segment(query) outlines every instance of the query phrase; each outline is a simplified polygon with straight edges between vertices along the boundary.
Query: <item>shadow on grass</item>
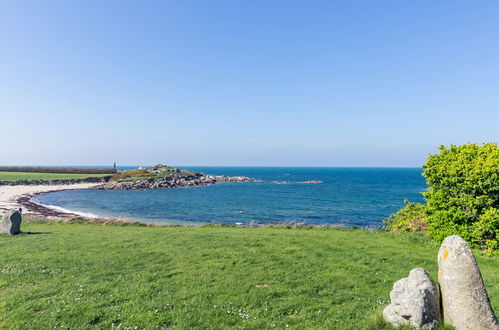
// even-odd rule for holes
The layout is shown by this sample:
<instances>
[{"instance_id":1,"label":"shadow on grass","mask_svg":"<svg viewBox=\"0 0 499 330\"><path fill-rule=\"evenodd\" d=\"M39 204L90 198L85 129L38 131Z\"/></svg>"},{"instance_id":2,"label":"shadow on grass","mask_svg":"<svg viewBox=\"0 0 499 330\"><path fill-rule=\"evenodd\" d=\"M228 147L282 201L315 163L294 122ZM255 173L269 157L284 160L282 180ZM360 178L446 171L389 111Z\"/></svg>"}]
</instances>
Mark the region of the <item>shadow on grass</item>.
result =
<instances>
[{"instance_id":1,"label":"shadow on grass","mask_svg":"<svg viewBox=\"0 0 499 330\"><path fill-rule=\"evenodd\" d=\"M379 309L370 320L366 329L373 330L413 330L416 328L406 325L394 326L384 320L381 309ZM447 325L443 324L443 322L441 322L435 330L453 330L454 327Z\"/></svg>"},{"instance_id":2,"label":"shadow on grass","mask_svg":"<svg viewBox=\"0 0 499 330\"><path fill-rule=\"evenodd\" d=\"M30 232L32 231L24 232L24 231L19 234L20 235L39 235L52 234L52 232Z\"/></svg>"}]
</instances>

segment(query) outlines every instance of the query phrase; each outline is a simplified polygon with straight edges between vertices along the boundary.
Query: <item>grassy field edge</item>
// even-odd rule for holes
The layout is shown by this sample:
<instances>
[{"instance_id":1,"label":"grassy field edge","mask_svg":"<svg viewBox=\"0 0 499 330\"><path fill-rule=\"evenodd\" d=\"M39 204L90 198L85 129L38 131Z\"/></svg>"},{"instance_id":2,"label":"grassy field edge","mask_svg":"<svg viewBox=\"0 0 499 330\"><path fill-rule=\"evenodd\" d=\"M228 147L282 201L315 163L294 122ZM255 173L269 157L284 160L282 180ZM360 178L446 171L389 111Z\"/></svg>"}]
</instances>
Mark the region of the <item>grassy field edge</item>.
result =
<instances>
[{"instance_id":1,"label":"grassy field edge","mask_svg":"<svg viewBox=\"0 0 499 330\"><path fill-rule=\"evenodd\" d=\"M344 329L383 328L374 318L387 303L394 281L407 276L412 268L423 267L436 279L438 246L422 234L393 234L374 231L328 228L249 228L214 226L196 227L162 227L114 226L94 224L23 223L24 235L0 237L0 248L4 251L0 275L0 307L4 306L0 321L4 328L113 328L229 328L267 329L276 328L316 329L337 328ZM493 307L499 309L499 259L477 255L478 260Z\"/></svg>"}]
</instances>

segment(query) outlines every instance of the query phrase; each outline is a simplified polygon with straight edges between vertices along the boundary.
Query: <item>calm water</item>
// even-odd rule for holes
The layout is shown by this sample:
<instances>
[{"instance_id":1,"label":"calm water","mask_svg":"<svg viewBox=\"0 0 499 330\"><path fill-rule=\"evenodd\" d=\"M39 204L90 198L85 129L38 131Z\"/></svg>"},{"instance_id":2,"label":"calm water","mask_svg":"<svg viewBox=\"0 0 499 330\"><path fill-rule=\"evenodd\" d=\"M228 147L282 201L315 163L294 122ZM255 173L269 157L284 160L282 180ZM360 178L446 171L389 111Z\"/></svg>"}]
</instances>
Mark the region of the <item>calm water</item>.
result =
<instances>
[{"instance_id":1,"label":"calm water","mask_svg":"<svg viewBox=\"0 0 499 330\"><path fill-rule=\"evenodd\" d=\"M264 223L291 221L306 222L312 224L336 224L341 223L351 226L363 226L380 224L382 220L402 206L404 198L415 202L422 201L421 192L427 189L419 168L284 168L218 167L190 167L189 169L211 174L241 175L253 177L263 181L256 183L226 183L202 187L137 191L108 191L80 190L55 192L37 196L36 199L41 203L83 213L88 213L101 216L118 217L149 222L200 223L212 222L217 223L249 223L253 221ZM278 181L305 181L307 180L322 180L322 184L305 184L301 183L279 184Z\"/></svg>"}]
</instances>

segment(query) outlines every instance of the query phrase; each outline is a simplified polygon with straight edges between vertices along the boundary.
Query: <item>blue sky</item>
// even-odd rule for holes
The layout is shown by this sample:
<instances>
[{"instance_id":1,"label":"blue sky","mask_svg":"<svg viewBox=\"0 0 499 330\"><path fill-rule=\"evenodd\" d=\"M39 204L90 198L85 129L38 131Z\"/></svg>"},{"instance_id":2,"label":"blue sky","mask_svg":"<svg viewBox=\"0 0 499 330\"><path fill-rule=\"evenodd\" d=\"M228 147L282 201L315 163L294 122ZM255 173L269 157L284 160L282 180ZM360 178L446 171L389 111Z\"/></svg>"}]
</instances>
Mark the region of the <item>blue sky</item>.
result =
<instances>
[{"instance_id":1,"label":"blue sky","mask_svg":"<svg viewBox=\"0 0 499 330\"><path fill-rule=\"evenodd\" d=\"M420 166L439 144L498 142L499 136L499 5L497 1L190 1L50 1L1 1L0 7L0 107L2 134L0 141L0 164L90 165L167 163L173 165L339 166Z\"/></svg>"}]
</instances>

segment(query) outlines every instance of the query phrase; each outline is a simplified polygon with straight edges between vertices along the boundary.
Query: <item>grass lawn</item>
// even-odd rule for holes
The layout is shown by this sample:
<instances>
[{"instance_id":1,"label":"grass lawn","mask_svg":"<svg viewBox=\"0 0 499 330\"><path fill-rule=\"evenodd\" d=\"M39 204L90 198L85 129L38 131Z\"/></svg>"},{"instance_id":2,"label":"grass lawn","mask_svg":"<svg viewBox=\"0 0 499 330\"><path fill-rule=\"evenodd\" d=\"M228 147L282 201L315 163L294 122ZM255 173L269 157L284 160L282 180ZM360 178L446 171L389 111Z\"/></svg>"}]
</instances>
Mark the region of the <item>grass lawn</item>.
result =
<instances>
[{"instance_id":1,"label":"grass lawn","mask_svg":"<svg viewBox=\"0 0 499 330\"><path fill-rule=\"evenodd\" d=\"M92 177L99 177L110 176L110 174L77 174L55 173L47 173L25 172L0 172L0 181L9 181L9 182L25 180L33 181L34 180L42 180L44 181L53 180L80 179Z\"/></svg>"},{"instance_id":2,"label":"grass lawn","mask_svg":"<svg viewBox=\"0 0 499 330\"><path fill-rule=\"evenodd\" d=\"M103 328L153 329L157 328L206 329L242 328L349 329L377 328L373 318L388 303L389 293L395 281L406 276L412 268L423 267L436 279L438 246L421 235L397 235L359 230L213 227L149 227L101 225L95 224L23 223L24 234L16 236L0 236L0 328L15 329L66 328L70 329ZM487 258L479 256L478 260L494 309L499 311L499 258Z\"/></svg>"}]
</instances>

